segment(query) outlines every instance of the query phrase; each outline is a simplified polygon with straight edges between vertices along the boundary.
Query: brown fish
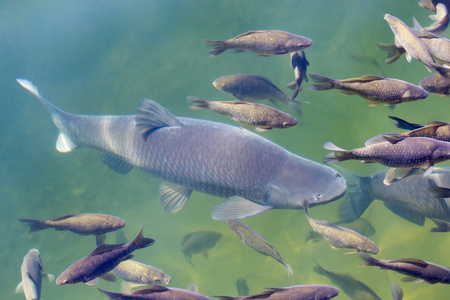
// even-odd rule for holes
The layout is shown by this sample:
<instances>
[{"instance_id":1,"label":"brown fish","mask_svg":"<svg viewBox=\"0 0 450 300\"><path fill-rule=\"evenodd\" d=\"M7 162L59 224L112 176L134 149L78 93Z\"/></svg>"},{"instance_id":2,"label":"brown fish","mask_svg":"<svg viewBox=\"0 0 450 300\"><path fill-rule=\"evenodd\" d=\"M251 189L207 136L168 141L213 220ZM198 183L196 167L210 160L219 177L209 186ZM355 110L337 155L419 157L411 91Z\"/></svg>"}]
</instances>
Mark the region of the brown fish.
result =
<instances>
[{"instance_id":1,"label":"brown fish","mask_svg":"<svg viewBox=\"0 0 450 300\"><path fill-rule=\"evenodd\" d=\"M171 288L158 285L151 285L148 287L143 289L122 293L118 293L105 290L98 288L99 291L106 295L109 299L122 300L120 299L126 300L127 299L134 300L134 299L151 300L211 300L211 298L198 293L193 291L177 288Z\"/></svg>"},{"instance_id":2,"label":"brown fish","mask_svg":"<svg viewBox=\"0 0 450 300\"><path fill-rule=\"evenodd\" d=\"M443 141L450 142L450 124L448 123L437 121L433 121L420 128L410 131L398 134L393 134L398 136L407 137L425 137Z\"/></svg>"},{"instance_id":3,"label":"brown fish","mask_svg":"<svg viewBox=\"0 0 450 300\"><path fill-rule=\"evenodd\" d=\"M236 53L247 51L255 53L261 56L267 56L288 54L292 52L299 51L311 46L312 42L310 39L287 32L275 30L259 30L257 31L250 31L230 39L221 41L211 41L205 40L204 42L209 46L213 47L210 51L210 56L216 56L229 49L234 49Z\"/></svg>"},{"instance_id":4,"label":"brown fish","mask_svg":"<svg viewBox=\"0 0 450 300\"><path fill-rule=\"evenodd\" d=\"M442 76L438 73L429 76L425 78L420 81L419 85L428 92L430 93L434 93L445 96L450 96L450 79L447 78Z\"/></svg>"},{"instance_id":5,"label":"brown fish","mask_svg":"<svg viewBox=\"0 0 450 300\"><path fill-rule=\"evenodd\" d=\"M435 22L429 26L425 27L422 27L418 21L413 17L413 20L414 26L412 30L418 33L431 32L429 33L439 34L444 32L448 26L450 20L449 15L447 9L445 5L441 3L439 3L436 7L436 15L429 15L430 19L435 20Z\"/></svg>"},{"instance_id":6,"label":"brown fish","mask_svg":"<svg viewBox=\"0 0 450 300\"><path fill-rule=\"evenodd\" d=\"M380 104L391 105L427 98L428 93L420 87L404 81L396 79L388 78L372 75L367 75L357 78L338 80L332 79L319 74L312 73L308 75L317 83L307 86L312 90L322 90L337 89L341 90L341 94L348 95L358 95L370 101L370 106L375 106Z\"/></svg>"},{"instance_id":7,"label":"brown fish","mask_svg":"<svg viewBox=\"0 0 450 300\"><path fill-rule=\"evenodd\" d=\"M287 85L286 86L294 90L291 96L291 102L296 98L298 94L302 89L302 83L304 80L308 83L307 71L307 67L310 65L306 58L304 50L300 51L294 52L291 55L291 65L294 71L295 80Z\"/></svg>"},{"instance_id":8,"label":"brown fish","mask_svg":"<svg viewBox=\"0 0 450 300\"><path fill-rule=\"evenodd\" d=\"M231 117L232 120L244 125L244 127L252 129L254 128L258 131L263 131L273 129L281 129L291 127L296 125L297 121L295 118L288 114L265 105L250 102L238 101L212 101L197 97L190 96L186 99L195 104L189 108L192 109L210 109L217 112Z\"/></svg>"},{"instance_id":9,"label":"brown fish","mask_svg":"<svg viewBox=\"0 0 450 300\"><path fill-rule=\"evenodd\" d=\"M404 137L397 135L382 135L366 141L366 147L350 150L344 150L336 146L330 142L326 142L323 146L325 149L335 151L326 155L323 161L325 163L332 163L351 159L360 160L364 163L378 163L392 168L386 175L384 182L387 186L395 180L403 177L413 168L427 166L428 168L423 177L431 174L434 164L450 159L450 143L429 138L423 137Z\"/></svg>"}]
</instances>

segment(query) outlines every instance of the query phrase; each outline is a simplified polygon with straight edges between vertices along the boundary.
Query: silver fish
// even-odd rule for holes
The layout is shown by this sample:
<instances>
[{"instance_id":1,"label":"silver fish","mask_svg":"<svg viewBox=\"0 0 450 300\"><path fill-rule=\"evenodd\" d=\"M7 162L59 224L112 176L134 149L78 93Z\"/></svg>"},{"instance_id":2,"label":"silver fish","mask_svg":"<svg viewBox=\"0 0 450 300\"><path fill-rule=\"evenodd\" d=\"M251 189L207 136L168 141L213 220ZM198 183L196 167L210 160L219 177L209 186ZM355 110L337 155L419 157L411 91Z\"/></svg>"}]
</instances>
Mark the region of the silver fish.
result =
<instances>
[{"instance_id":1,"label":"silver fish","mask_svg":"<svg viewBox=\"0 0 450 300\"><path fill-rule=\"evenodd\" d=\"M304 37L292 34L287 32L276 30L259 30L257 31L250 31L230 39L222 41L211 41L205 40L204 42L209 46L213 47L210 51L210 56L216 56L229 49L233 49L237 52L249 51L257 54L260 56L264 56L281 55L286 54L304 49L308 47L312 44L312 41Z\"/></svg>"},{"instance_id":2,"label":"silver fish","mask_svg":"<svg viewBox=\"0 0 450 300\"><path fill-rule=\"evenodd\" d=\"M118 293L105 290L98 288L99 291L106 295L110 299L121 300L119 299L128 300L126 299L135 300L133 299L151 300L211 300L211 298L193 291L177 288L171 288L158 285L150 285L149 287L142 289L129 292L122 293Z\"/></svg>"},{"instance_id":3,"label":"silver fish","mask_svg":"<svg viewBox=\"0 0 450 300\"><path fill-rule=\"evenodd\" d=\"M432 218L432 221L438 226L433 228L429 231L434 232L450 232L450 223L442 220Z\"/></svg>"},{"instance_id":4,"label":"silver fish","mask_svg":"<svg viewBox=\"0 0 450 300\"><path fill-rule=\"evenodd\" d=\"M189 109L210 109L217 112L231 117L232 120L241 124L246 128L252 129L254 128L258 131L263 131L273 129L279 129L288 128L297 125L297 120L289 114L283 112L268 106L251 102L239 101L212 101L197 97L188 96L187 99L194 104Z\"/></svg>"},{"instance_id":5,"label":"silver fish","mask_svg":"<svg viewBox=\"0 0 450 300\"><path fill-rule=\"evenodd\" d=\"M264 255L269 256L273 258L282 264L285 268L288 274L289 279L288 284L289 286L291 275L293 275L293 271L289 264L284 261L278 251L271 245L256 231L246 224L238 220L228 220L228 224L230 228L242 241L245 245L251 248Z\"/></svg>"},{"instance_id":6,"label":"silver fish","mask_svg":"<svg viewBox=\"0 0 450 300\"><path fill-rule=\"evenodd\" d=\"M161 270L149 265L144 264L140 262L129 259L124 261L123 261L117 266L113 270L114 274L115 274L122 279L125 280L121 286L121 291L123 292L131 290L132 288L144 285L157 284L161 284L168 285L171 281L171 276L168 275Z\"/></svg>"},{"instance_id":7,"label":"silver fish","mask_svg":"<svg viewBox=\"0 0 450 300\"><path fill-rule=\"evenodd\" d=\"M89 284L96 284L97 278L107 273L112 270L123 261L133 257L132 253L133 251L147 247L154 243L153 239L143 237L143 227L136 238L130 243L123 245L113 245L103 244L99 246L87 256L82 258L75 262L59 275L56 282L59 285L73 284L81 282Z\"/></svg>"},{"instance_id":8,"label":"silver fish","mask_svg":"<svg viewBox=\"0 0 450 300\"><path fill-rule=\"evenodd\" d=\"M423 99L427 97L428 93L420 87L404 81L396 79L388 78L372 75L367 75L360 77L341 80L336 80L319 74L311 73L309 77L317 83L311 84L307 87L312 90L320 90L339 89L343 95L358 95L370 101L370 106L375 106L380 104L391 105Z\"/></svg>"},{"instance_id":9,"label":"silver fish","mask_svg":"<svg viewBox=\"0 0 450 300\"><path fill-rule=\"evenodd\" d=\"M267 288L262 292L257 294L246 296L239 297L221 296L212 296L218 298L222 300L244 300L249 299L255 300L259 299L270 300L281 300L285 299L306 300L326 300L331 299L335 297L339 294L339 289L329 285L318 285L298 285L280 288Z\"/></svg>"},{"instance_id":10,"label":"silver fish","mask_svg":"<svg viewBox=\"0 0 450 300\"><path fill-rule=\"evenodd\" d=\"M215 246L215 245L220 238L222 233L211 231L195 231L197 232L192 232L184 236L182 242L182 246L181 250L190 264L194 266L191 260L193 254L202 253L205 258L207 257L207 250L208 250Z\"/></svg>"},{"instance_id":11,"label":"silver fish","mask_svg":"<svg viewBox=\"0 0 450 300\"><path fill-rule=\"evenodd\" d=\"M291 53L291 65L294 71L295 80L286 86L294 89L290 100L292 101L296 98L298 94L302 89L302 83L304 80L308 83L307 70L308 65L309 67L309 62L307 61L306 56L304 51L299 51Z\"/></svg>"},{"instance_id":12,"label":"silver fish","mask_svg":"<svg viewBox=\"0 0 450 300\"><path fill-rule=\"evenodd\" d=\"M427 10L432 12L436 12L437 9L436 8L439 3L440 3L444 4L447 8L450 7L450 0L420 0L418 3L419 6Z\"/></svg>"},{"instance_id":13,"label":"silver fish","mask_svg":"<svg viewBox=\"0 0 450 300\"><path fill-rule=\"evenodd\" d=\"M410 258L391 260L378 260L365 253L359 253L359 257L364 261L362 265L377 266L383 269L392 270L408 276L403 280L412 281L417 279L421 279L430 284L441 283L446 284L450 284L450 268L445 267L418 259L414 258Z\"/></svg>"},{"instance_id":14,"label":"silver fish","mask_svg":"<svg viewBox=\"0 0 450 300\"><path fill-rule=\"evenodd\" d=\"M144 99L138 106L137 115L117 116L90 116L70 114L62 111L51 104L40 95L36 87L26 80L19 79L18 82L40 100L49 111L55 124L60 130L56 148L61 152L69 152L80 145L100 150L104 153L102 160L113 170L125 174L137 167L165 181L160 187L160 197L165 210L172 212L180 211L194 190L228 199L213 208L212 217L219 220L238 219L256 215L275 208L300 209L303 198L307 198L313 206L338 199L346 192L345 180L334 169L293 154L274 143L258 135L236 127L220 123L196 119L176 117L154 101Z\"/></svg>"},{"instance_id":15,"label":"silver fish","mask_svg":"<svg viewBox=\"0 0 450 300\"><path fill-rule=\"evenodd\" d=\"M418 34L428 32L435 34L439 34L444 32L448 26L449 24L450 18L447 9L445 5L441 3L438 3L436 7L436 15L429 15L430 19L435 20L435 22L429 26L425 27L422 27L418 21L413 17L413 19L414 27L411 29Z\"/></svg>"},{"instance_id":16,"label":"silver fish","mask_svg":"<svg viewBox=\"0 0 450 300\"><path fill-rule=\"evenodd\" d=\"M16 293L23 292L27 300L41 300L41 293L42 277L47 278L50 282L53 281L54 277L52 274L42 274L43 266L39 251L36 249L30 249L23 259L23 262L21 268L21 272L22 280L16 288Z\"/></svg>"},{"instance_id":17,"label":"silver fish","mask_svg":"<svg viewBox=\"0 0 450 300\"><path fill-rule=\"evenodd\" d=\"M367 237L373 236L376 232L375 228L372 225L367 219L363 218L358 218L358 219L351 222L351 223L339 221L340 222L337 222L333 223L337 225L341 225L344 223L346 228L350 229L359 233ZM305 239L305 243L309 241L309 240L313 240L313 242L318 242L319 240L323 240L320 234L316 232L311 230L310 232L309 230Z\"/></svg>"},{"instance_id":18,"label":"silver fish","mask_svg":"<svg viewBox=\"0 0 450 300\"><path fill-rule=\"evenodd\" d=\"M413 172L399 181L395 181L388 186L383 183L387 170L378 172L366 177L362 177L342 167L335 166L347 180L349 188L348 194L339 209L340 218L344 220L351 221L359 218L371 203L376 199L382 201L385 206L395 214L403 218L420 226L424 226L425 218L434 218L446 221L450 221L450 198L442 199L435 198L435 194L430 188L438 186L450 188L450 168L440 168L425 178L422 171Z\"/></svg>"},{"instance_id":19,"label":"silver fish","mask_svg":"<svg viewBox=\"0 0 450 300\"><path fill-rule=\"evenodd\" d=\"M391 285L391 295L393 300L402 300L403 298L403 291L401 287L396 282L392 282Z\"/></svg>"},{"instance_id":20,"label":"silver fish","mask_svg":"<svg viewBox=\"0 0 450 300\"><path fill-rule=\"evenodd\" d=\"M379 249L375 243L366 237L353 230L344 227L338 226L325 220L318 220L314 219L309 216L309 212L308 203L304 204L304 209L309 222L314 231L315 231L322 235L324 239L331 243L334 247L339 248L348 248L370 253L377 254L379 251Z\"/></svg>"},{"instance_id":21,"label":"silver fish","mask_svg":"<svg viewBox=\"0 0 450 300\"><path fill-rule=\"evenodd\" d=\"M438 73L429 76L425 78L420 81L419 85L428 92L430 93L434 93L445 96L450 96L450 79L447 78L442 76Z\"/></svg>"}]
</instances>

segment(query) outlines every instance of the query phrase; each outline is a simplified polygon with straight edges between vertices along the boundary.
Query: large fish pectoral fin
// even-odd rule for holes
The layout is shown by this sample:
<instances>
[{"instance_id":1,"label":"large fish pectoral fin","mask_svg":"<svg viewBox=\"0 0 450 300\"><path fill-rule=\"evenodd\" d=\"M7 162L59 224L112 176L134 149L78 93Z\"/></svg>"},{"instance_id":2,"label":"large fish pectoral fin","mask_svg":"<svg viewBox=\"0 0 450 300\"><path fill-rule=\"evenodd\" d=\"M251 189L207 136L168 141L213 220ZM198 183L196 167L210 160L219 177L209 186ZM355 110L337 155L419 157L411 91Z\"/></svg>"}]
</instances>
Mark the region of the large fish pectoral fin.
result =
<instances>
[{"instance_id":1,"label":"large fish pectoral fin","mask_svg":"<svg viewBox=\"0 0 450 300\"><path fill-rule=\"evenodd\" d=\"M23 282L20 282L17 286L15 290L15 293L22 293L24 292L23 287Z\"/></svg>"},{"instance_id":2,"label":"large fish pectoral fin","mask_svg":"<svg viewBox=\"0 0 450 300\"><path fill-rule=\"evenodd\" d=\"M152 131L163 127L176 126L181 127L185 125L180 121L172 114L166 109L154 101L149 99L143 99L139 104L137 108L135 120L136 122L136 126L143 135L145 135Z\"/></svg>"},{"instance_id":3,"label":"large fish pectoral fin","mask_svg":"<svg viewBox=\"0 0 450 300\"><path fill-rule=\"evenodd\" d=\"M264 205L251 201L239 196L232 196L214 207L211 213L211 217L216 220L240 219L260 214L269 210L273 209L273 207L266 205Z\"/></svg>"},{"instance_id":4,"label":"large fish pectoral fin","mask_svg":"<svg viewBox=\"0 0 450 300\"><path fill-rule=\"evenodd\" d=\"M100 158L102 162L106 164L110 169L118 173L122 174L126 174L130 172L132 170L133 166L125 161L120 157L114 154L110 153L104 153Z\"/></svg>"},{"instance_id":5,"label":"large fish pectoral fin","mask_svg":"<svg viewBox=\"0 0 450 300\"><path fill-rule=\"evenodd\" d=\"M408 62L409 64L412 60L412 56L407 52L405 53L406 59Z\"/></svg>"},{"instance_id":6,"label":"large fish pectoral fin","mask_svg":"<svg viewBox=\"0 0 450 300\"><path fill-rule=\"evenodd\" d=\"M71 141L69 137L62 132L60 132L56 143L56 147L59 152L65 153L70 152L74 149L78 147L75 143Z\"/></svg>"},{"instance_id":7,"label":"large fish pectoral fin","mask_svg":"<svg viewBox=\"0 0 450 300\"><path fill-rule=\"evenodd\" d=\"M160 185L160 200L165 210L171 213L175 213L182 209L188 200L192 192L192 190L180 185L172 183L165 182Z\"/></svg>"}]
</instances>

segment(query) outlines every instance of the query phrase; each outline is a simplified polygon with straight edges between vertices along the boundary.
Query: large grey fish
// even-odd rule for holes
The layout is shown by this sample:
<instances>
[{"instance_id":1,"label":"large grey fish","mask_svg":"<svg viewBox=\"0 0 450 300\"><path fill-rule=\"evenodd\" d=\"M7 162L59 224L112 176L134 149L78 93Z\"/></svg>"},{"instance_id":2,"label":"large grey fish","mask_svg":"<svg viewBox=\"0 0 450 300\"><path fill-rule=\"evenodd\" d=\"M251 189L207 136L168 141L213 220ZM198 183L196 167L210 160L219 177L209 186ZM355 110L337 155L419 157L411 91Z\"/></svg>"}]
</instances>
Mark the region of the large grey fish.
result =
<instances>
[{"instance_id":1,"label":"large grey fish","mask_svg":"<svg viewBox=\"0 0 450 300\"><path fill-rule=\"evenodd\" d=\"M75 262L59 275L56 282L59 285L73 284L81 282L92 284L96 284L97 278L107 273L112 270L123 261L133 257L132 253L133 251L147 247L153 244L155 240L143 237L143 227L136 238L131 242L124 245L120 244L116 245L107 244L103 244L99 246L87 256L82 258Z\"/></svg>"},{"instance_id":2,"label":"large grey fish","mask_svg":"<svg viewBox=\"0 0 450 300\"><path fill-rule=\"evenodd\" d=\"M408 276L403 280L408 281L412 281L417 279L421 279L430 284L441 283L450 284L450 268L445 267L415 258L410 258L391 260L378 260L365 253L359 253L359 257L364 261L361 265L377 266L383 269L392 270Z\"/></svg>"},{"instance_id":3,"label":"large grey fish","mask_svg":"<svg viewBox=\"0 0 450 300\"><path fill-rule=\"evenodd\" d=\"M444 32L448 26L449 24L450 18L447 9L445 5L441 3L439 3L436 7L436 15L429 15L430 19L435 20L430 26L425 27L421 26L419 22L413 17L414 26L412 30L420 34L420 33L429 32L435 34L439 34Z\"/></svg>"},{"instance_id":4,"label":"large grey fish","mask_svg":"<svg viewBox=\"0 0 450 300\"><path fill-rule=\"evenodd\" d=\"M431 73L431 69L435 70L445 77L450 78L450 68L443 67L436 63L428 51L426 46L424 42L415 35L408 26L399 19L397 17L386 14L384 18L388 23L395 36L395 45L398 47L402 47L406 52L406 57L409 63L412 58L422 62Z\"/></svg>"},{"instance_id":5,"label":"large grey fish","mask_svg":"<svg viewBox=\"0 0 450 300\"><path fill-rule=\"evenodd\" d=\"M281 55L302 50L312 45L312 41L310 39L287 32L276 30L259 30L257 31L250 31L230 39L221 41L211 41L205 40L204 42L213 48L209 52L211 56L216 56L229 49L233 49L237 52L249 51L257 54L260 56L264 56Z\"/></svg>"},{"instance_id":6,"label":"large grey fish","mask_svg":"<svg viewBox=\"0 0 450 300\"><path fill-rule=\"evenodd\" d=\"M302 89L302 83L304 80L308 83L307 71L307 67L310 65L306 58L305 52L303 50L301 51L293 52L291 55L291 65L294 71L295 80L287 85L287 87L292 88L293 92L290 100L292 101L296 98L298 94Z\"/></svg>"},{"instance_id":7,"label":"large grey fish","mask_svg":"<svg viewBox=\"0 0 450 300\"><path fill-rule=\"evenodd\" d=\"M67 215L50 220L40 221L42 220L24 219L17 219L22 223L30 227L29 232L35 232L49 228L53 228L58 231L67 230L82 235L93 235L97 236L98 244L102 244L101 240L104 240L106 233L118 230L124 227L126 223L122 218L110 215L86 213L88 214L77 214Z\"/></svg>"},{"instance_id":8,"label":"large grey fish","mask_svg":"<svg viewBox=\"0 0 450 300\"><path fill-rule=\"evenodd\" d=\"M429 138L423 137L404 137L394 134L377 136L365 142L366 147L349 150L344 150L329 142L324 143L324 148L333 151L325 156L324 162L328 163L332 163L351 159L360 160L364 163L378 163L392 168L386 175L384 182L387 185L391 184L395 179L401 179L411 168L424 167L428 167L423 176L428 176L432 172L434 164L450 159L450 143Z\"/></svg>"},{"instance_id":9,"label":"large grey fish","mask_svg":"<svg viewBox=\"0 0 450 300\"><path fill-rule=\"evenodd\" d=\"M16 293L23 292L25 295L26 300L41 300L41 288L43 276L51 282L55 277L51 274L42 274L43 266L39 251L36 249L30 249L23 259L23 262L21 268L21 272L22 280L16 288Z\"/></svg>"},{"instance_id":10,"label":"large grey fish","mask_svg":"<svg viewBox=\"0 0 450 300\"><path fill-rule=\"evenodd\" d=\"M171 288L158 285L152 285L148 287L143 289L122 293L118 293L105 290L98 288L99 291L106 295L109 299L120 300L139 300L137 299L146 300L211 300L211 298L193 291L177 288Z\"/></svg>"},{"instance_id":11,"label":"large grey fish","mask_svg":"<svg viewBox=\"0 0 450 300\"><path fill-rule=\"evenodd\" d=\"M331 299L335 297L339 294L339 290L333 286L327 285L299 285L280 288L267 288L262 292L257 294L246 296L239 297L221 296L211 296L216 297L222 300L259 300L257 299L266 300L284 300L288 299L303 300L324 300Z\"/></svg>"},{"instance_id":12,"label":"large grey fish","mask_svg":"<svg viewBox=\"0 0 450 300\"><path fill-rule=\"evenodd\" d=\"M372 75L365 75L361 77L341 80L335 80L319 74L312 73L308 75L317 83L309 84L308 88L312 90L320 90L339 89L343 95L358 95L370 101L369 106L375 106L380 104L391 105L423 99L427 97L428 93L420 87L404 81L396 79L388 78Z\"/></svg>"},{"instance_id":13,"label":"large grey fish","mask_svg":"<svg viewBox=\"0 0 450 300\"><path fill-rule=\"evenodd\" d=\"M309 222L314 231L315 231L322 235L324 239L331 243L334 247L339 248L348 248L370 253L377 254L379 251L379 249L375 243L366 237L353 230L344 227L338 226L325 220L318 220L314 219L309 216L309 211L308 204L304 204L304 209Z\"/></svg>"},{"instance_id":14,"label":"large grey fish","mask_svg":"<svg viewBox=\"0 0 450 300\"><path fill-rule=\"evenodd\" d=\"M419 85L428 92L430 93L434 93L445 96L450 96L450 79L447 78L442 76L438 73L429 76L425 78L420 81Z\"/></svg>"},{"instance_id":15,"label":"large grey fish","mask_svg":"<svg viewBox=\"0 0 450 300\"><path fill-rule=\"evenodd\" d=\"M344 168L335 166L347 180L349 188L348 194L339 209L340 218L344 220L351 221L359 218L371 203L376 199L382 201L385 206L395 214L403 218L420 226L424 226L425 218L434 218L446 221L450 221L450 198L442 199L435 198L435 194L430 188L438 186L450 188L450 168L440 168L425 178L423 172L419 170L410 174L399 181L395 181L388 186L383 183L387 170L378 172L366 177L362 177Z\"/></svg>"},{"instance_id":16,"label":"large grey fish","mask_svg":"<svg viewBox=\"0 0 450 300\"><path fill-rule=\"evenodd\" d=\"M238 220L228 220L228 225L234 232L242 241L245 245L251 248L264 255L269 256L273 258L282 264L285 268L288 274L289 279L288 284L289 286L291 275L293 275L293 271L289 264L284 261L278 251L271 245L256 231L246 224Z\"/></svg>"},{"instance_id":17,"label":"large grey fish","mask_svg":"<svg viewBox=\"0 0 450 300\"><path fill-rule=\"evenodd\" d=\"M100 150L104 153L102 159L110 168L121 173L128 173L133 167L137 167L152 175L165 180L160 189L161 200L165 209L171 212L180 211L194 190L228 199L216 206L212 213L212 218L221 220L238 219L256 215L275 208L294 209L301 209L303 198L307 198L313 206L338 199L346 192L345 180L338 172L329 167L293 154L276 144L258 135L234 126L204 120L176 117L155 102L147 99L142 100L137 109L137 115L111 116L97 116L77 115L64 112L51 104L40 95L36 87L26 80L19 79L18 82L40 100L50 112L53 120L60 131L56 148L61 152L69 152L80 145Z\"/></svg>"},{"instance_id":18,"label":"large grey fish","mask_svg":"<svg viewBox=\"0 0 450 300\"><path fill-rule=\"evenodd\" d=\"M436 12L436 8L439 3L441 3L445 5L448 9L450 6L450 0L420 0L418 3L419 6L427 10L432 12Z\"/></svg>"},{"instance_id":19,"label":"large grey fish","mask_svg":"<svg viewBox=\"0 0 450 300\"><path fill-rule=\"evenodd\" d=\"M206 259L207 255L207 251L213 247L214 247L217 242L221 237L221 233L212 231L195 231L197 232L192 232L184 236L182 242L182 246L181 250L190 264L194 266L191 260L193 254L201 253Z\"/></svg>"},{"instance_id":20,"label":"large grey fish","mask_svg":"<svg viewBox=\"0 0 450 300\"><path fill-rule=\"evenodd\" d=\"M403 291L401 287L396 282L392 282L391 285L391 295L393 300L402 300L403 298Z\"/></svg>"},{"instance_id":21,"label":"large grey fish","mask_svg":"<svg viewBox=\"0 0 450 300\"><path fill-rule=\"evenodd\" d=\"M329 271L325 269L321 266L315 261L314 261L317 265L313 267L313 271L318 274L322 275L328 278L331 282L333 284L337 286L346 294L352 299L365 300L382 300L372 289L362 282L353 278L350 274L346 273L338 273Z\"/></svg>"},{"instance_id":22,"label":"large grey fish","mask_svg":"<svg viewBox=\"0 0 450 300\"><path fill-rule=\"evenodd\" d=\"M210 109L217 112L231 117L232 120L244 125L244 127L252 129L254 128L258 131L263 131L273 129L279 129L288 128L297 125L297 120L289 114L283 112L268 106L251 102L239 101L212 101L197 97L189 96L186 98L194 104L189 109Z\"/></svg>"},{"instance_id":23,"label":"large grey fish","mask_svg":"<svg viewBox=\"0 0 450 300\"><path fill-rule=\"evenodd\" d=\"M132 288L144 285L157 284L161 284L168 285L171 281L171 276L168 275L161 270L154 267L134 260L130 259L123 261L117 266L113 270L114 274L126 281L121 284L121 291L123 292L131 290Z\"/></svg>"},{"instance_id":24,"label":"large grey fish","mask_svg":"<svg viewBox=\"0 0 450 300\"><path fill-rule=\"evenodd\" d=\"M358 218L358 219L351 222L351 223L339 221L334 223L334 224L338 225L342 225L344 223L346 228L353 230L363 235L364 236L369 237L373 236L376 232L375 228L372 225L367 219L363 218ZM305 239L305 243L309 241L309 240L313 240L313 242L318 242L319 240L323 240L320 234L312 230L310 230L307 234Z\"/></svg>"},{"instance_id":25,"label":"large grey fish","mask_svg":"<svg viewBox=\"0 0 450 300\"><path fill-rule=\"evenodd\" d=\"M450 232L450 223L442 220L432 218L432 221L438 226L433 228L429 231L434 232Z\"/></svg>"}]
</instances>

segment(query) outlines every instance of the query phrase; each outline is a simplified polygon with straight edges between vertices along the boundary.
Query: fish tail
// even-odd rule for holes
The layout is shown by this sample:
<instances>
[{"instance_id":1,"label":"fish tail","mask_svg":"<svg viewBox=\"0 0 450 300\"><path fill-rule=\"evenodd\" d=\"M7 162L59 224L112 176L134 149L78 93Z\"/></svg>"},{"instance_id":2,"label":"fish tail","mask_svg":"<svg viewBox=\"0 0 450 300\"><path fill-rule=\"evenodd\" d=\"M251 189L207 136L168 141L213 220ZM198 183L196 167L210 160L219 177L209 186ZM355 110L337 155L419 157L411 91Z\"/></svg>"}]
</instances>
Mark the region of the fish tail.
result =
<instances>
[{"instance_id":1,"label":"fish tail","mask_svg":"<svg viewBox=\"0 0 450 300\"><path fill-rule=\"evenodd\" d=\"M209 103L210 101L199 97L191 96L186 97L186 98L188 101L193 103L193 105L189 107L189 109L196 110L205 109L209 109Z\"/></svg>"},{"instance_id":2,"label":"fish tail","mask_svg":"<svg viewBox=\"0 0 450 300\"><path fill-rule=\"evenodd\" d=\"M323 162L326 163L333 163L348 160L353 158L351 151L345 150L341 148L338 147L331 142L328 141L323 144L323 148L327 149L328 150L335 151L333 152L328 154L324 157Z\"/></svg>"},{"instance_id":3,"label":"fish tail","mask_svg":"<svg viewBox=\"0 0 450 300\"><path fill-rule=\"evenodd\" d=\"M142 228L138 235L137 236L131 243L135 245L136 249L139 249L147 247L151 245L155 242L153 239L149 238L145 238L143 235L143 228L145 227L142 227Z\"/></svg>"},{"instance_id":4,"label":"fish tail","mask_svg":"<svg viewBox=\"0 0 450 300\"><path fill-rule=\"evenodd\" d=\"M297 115L300 116L302 115L302 110L300 105L301 103L300 101L293 99L291 100L293 101L289 100L289 102L286 102L286 106Z\"/></svg>"},{"instance_id":5,"label":"fish tail","mask_svg":"<svg viewBox=\"0 0 450 300\"><path fill-rule=\"evenodd\" d=\"M409 130L413 130L424 127L424 125L418 124L410 123L402 119L392 116L387 116L391 119L395 120L394 126L401 129Z\"/></svg>"},{"instance_id":6,"label":"fish tail","mask_svg":"<svg viewBox=\"0 0 450 300\"><path fill-rule=\"evenodd\" d=\"M288 274L288 286L290 285L291 277L291 276L295 274L294 273L290 265L284 261L282 262L281 262L285 268Z\"/></svg>"},{"instance_id":7,"label":"fish tail","mask_svg":"<svg viewBox=\"0 0 450 300\"><path fill-rule=\"evenodd\" d=\"M49 228L44 221L29 219L19 219L21 218L17 219L24 224L30 227L29 232L29 233L34 232L35 232Z\"/></svg>"},{"instance_id":8,"label":"fish tail","mask_svg":"<svg viewBox=\"0 0 450 300\"><path fill-rule=\"evenodd\" d=\"M361 260L363 260L363 263L360 265L374 266L378 266L378 260L374 258L368 254L364 252L358 252L358 255Z\"/></svg>"},{"instance_id":9,"label":"fish tail","mask_svg":"<svg viewBox=\"0 0 450 300\"><path fill-rule=\"evenodd\" d=\"M110 299L117 300L122 299L121 294L119 293L112 292L98 288L98 290L104 294Z\"/></svg>"},{"instance_id":10,"label":"fish tail","mask_svg":"<svg viewBox=\"0 0 450 300\"><path fill-rule=\"evenodd\" d=\"M442 66L437 65L437 66L433 68L442 76L448 79L450 79L450 66L446 65Z\"/></svg>"},{"instance_id":11,"label":"fish tail","mask_svg":"<svg viewBox=\"0 0 450 300\"><path fill-rule=\"evenodd\" d=\"M445 222L445 221L433 218L432 217L432 221L438 226L433 228L429 231L434 232L448 232L450 230L449 225L450 227L449 223Z\"/></svg>"},{"instance_id":12,"label":"fish tail","mask_svg":"<svg viewBox=\"0 0 450 300\"><path fill-rule=\"evenodd\" d=\"M329 275L330 272L325 269L319 264L314 260L313 261L315 262L316 266L313 267L313 271L318 274L325 276Z\"/></svg>"},{"instance_id":13,"label":"fish tail","mask_svg":"<svg viewBox=\"0 0 450 300\"><path fill-rule=\"evenodd\" d=\"M429 191L433 193L434 198L441 199L445 198L449 198L450 196L450 189L448 188L436 186L434 186L429 188Z\"/></svg>"},{"instance_id":14,"label":"fish tail","mask_svg":"<svg viewBox=\"0 0 450 300\"><path fill-rule=\"evenodd\" d=\"M210 56L213 57L218 55L227 50L226 45L224 41L214 41L204 40L205 43L209 46L213 47L209 52Z\"/></svg>"},{"instance_id":15,"label":"fish tail","mask_svg":"<svg viewBox=\"0 0 450 300\"><path fill-rule=\"evenodd\" d=\"M385 64L390 64L398 60L405 51L401 48L399 48L392 44L377 43L378 47L384 52L387 54L387 57L385 61Z\"/></svg>"},{"instance_id":16,"label":"fish tail","mask_svg":"<svg viewBox=\"0 0 450 300\"><path fill-rule=\"evenodd\" d=\"M335 87L335 83L334 85L335 80L327 77L320 74L314 73L310 73L309 76L316 83L312 84L309 84L308 88L312 90L327 90L331 89Z\"/></svg>"}]
</instances>

